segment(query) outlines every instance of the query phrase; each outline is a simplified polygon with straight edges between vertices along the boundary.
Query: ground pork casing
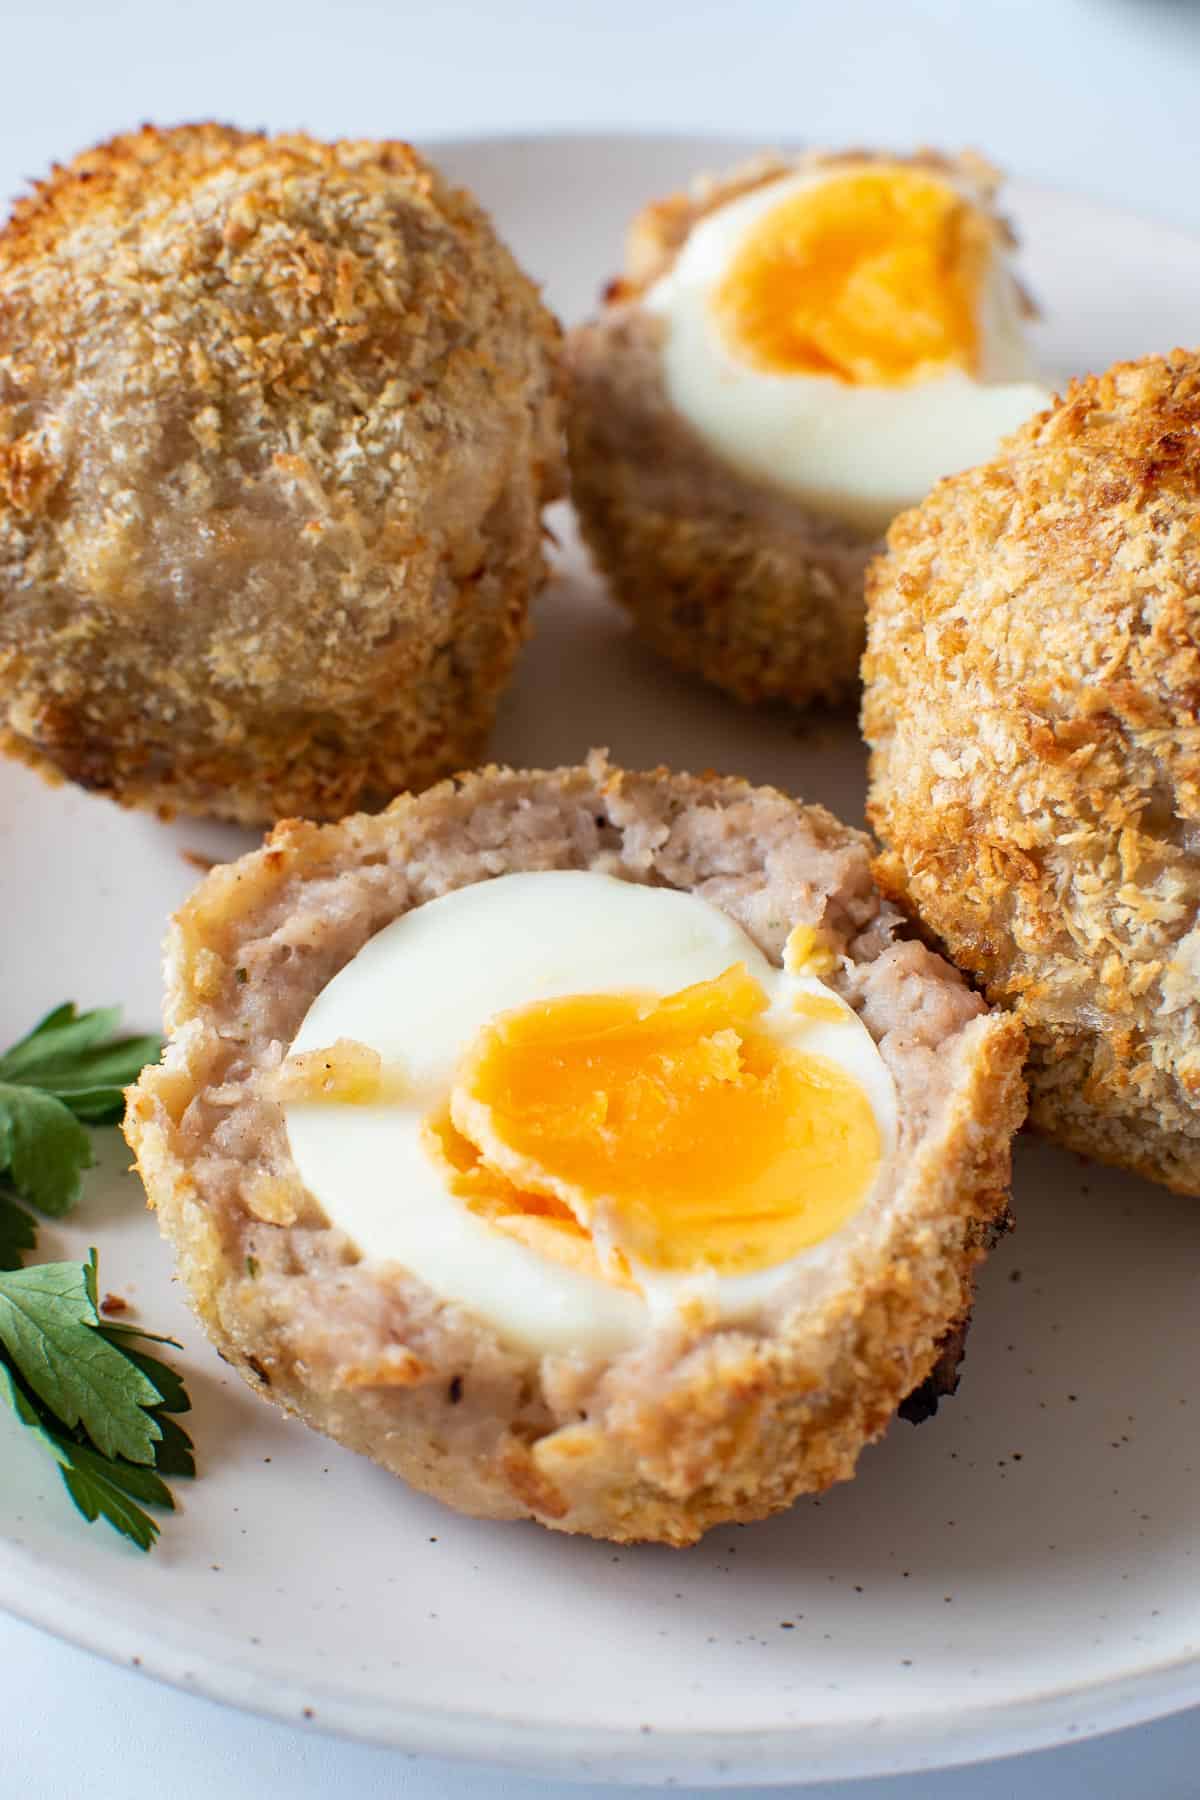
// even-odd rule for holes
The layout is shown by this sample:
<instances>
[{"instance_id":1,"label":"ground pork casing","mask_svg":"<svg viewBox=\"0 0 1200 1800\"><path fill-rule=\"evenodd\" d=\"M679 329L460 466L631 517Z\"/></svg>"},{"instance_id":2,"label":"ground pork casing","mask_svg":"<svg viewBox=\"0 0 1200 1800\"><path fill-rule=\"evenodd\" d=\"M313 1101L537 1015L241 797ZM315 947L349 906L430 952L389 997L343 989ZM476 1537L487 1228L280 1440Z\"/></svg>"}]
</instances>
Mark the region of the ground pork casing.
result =
<instances>
[{"instance_id":1,"label":"ground pork casing","mask_svg":"<svg viewBox=\"0 0 1200 1800\"><path fill-rule=\"evenodd\" d=\"M1029 1031L1031 1122L1064 1145L1200 1195L1200 616L1200 356L1177 350L1074 383L1060 402L1013 435L990 463L941 483L921 506L899 518L870 580L871 639L865 662L864 731L873 748L870 816L886 847L876 869L881 882L993 999L1012 1007Z\"/></svg>"},{"instance_id":2,"label":"ground pork casing","mask_svg":"<svg viewBox=\"0 0 1200 1800\"><path fill-rule=\"evenodd\" d=\"M118 138L78 157L18 203L0 238L0 743L38 768L130 803L266 822L293 812L322 818L433 780L478 757L543 573L540 508L562 488L557 327L477 206L401 142L320 143L299 133L275 138L203 124Z\"/></svg>"},{"instance_id":3,"label":"ground pork casing","mask_svg":"<svg viewBox=\"0 0 1200 1800\"><path fill-rule=\"evenodd\" d=\"M174 922L168 952L167 1055L131 1092L126 1132L198 1313L220 1349L268 1397L454 1506L486 1517L530 1517L567 1532L688 1544L715 1523L761 1517L852 1473L859 1453L934 1369L971 1302L973 1269L1006 1216L1010 1139L1023 1111L1021 1028L1008 1016L991 1016L954 971L918 943L900 941L870 877L868 842L823 811L735 780L618 772L596 757L585 767L544 774L491 769L330 827L284 823L261 850L209 875ZM825 1273L802 1272L753 1324L727 1328L680 1320L619 1357L540 1356L504 1346L487 1323L440 1299L410 1273L365 1263L299 1184L271 1079L315 996L376 931L409 909L456 888L515 870L578 868L692 891L729 913L776 962L792 923L811 923L844 958L831 982L861 1015L898 1084L902 1122L895 1186L867 1203Z\"/></svg>"},{"instance_id":4,"label":"ground pork casing","mask_svg":"<svg viewBox=\"0 0 1200 1800\"><path fill-rule=\"evenodd\" d=\"M701 676L746 702L836 700L854 689L864 638L863 577L876 543L848 526L813 516L794 498L755 481L724 463L673 409L666 393L660 361L661 322L627 302L572 332L568 345L571 393L568 427L574 500L584 539L616 598L629 609L646 641L678 667Z\"/></svg>"}]
</instances>

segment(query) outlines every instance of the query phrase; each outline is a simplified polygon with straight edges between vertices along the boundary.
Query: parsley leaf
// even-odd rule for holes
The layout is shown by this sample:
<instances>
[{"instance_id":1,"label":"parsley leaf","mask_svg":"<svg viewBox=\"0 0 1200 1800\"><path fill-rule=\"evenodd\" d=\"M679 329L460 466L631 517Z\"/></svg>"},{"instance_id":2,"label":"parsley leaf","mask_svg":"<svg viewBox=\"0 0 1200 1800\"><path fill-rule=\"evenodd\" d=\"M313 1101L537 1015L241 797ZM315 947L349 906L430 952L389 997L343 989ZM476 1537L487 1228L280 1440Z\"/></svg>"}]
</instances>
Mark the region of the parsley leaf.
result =
<instances>
[{"instance_id":1,"label":"parsley leaf","mask_svg":"<svg viewBox=\"0 0 1200 1800\"><path fill-rule=\"evenodd\" d=\"M123 1090L159 1052L162 1041L146 1034L113 1039L120 1009L103 1008L80 1014L71 1002L53 1010L24 1038L0 1056L0 1175L6 1175L18 1197L49 1216L60 1217L78 1201L83 1173L95 1160L84 1124L115 1123L123 1115Z\"/></svg>"},{"instance_id":2,"label":"parsley leaf","mask_svg":"<svg viewBox=\"0 0 1200 1800\"><path fill-rule=\"evenodd\" d=\"M124 1462L103 1458L85 1447L74 1446L63 1469L63 1478L72 1499L89 1524L101 1516L143 1550L149 1550L159 1535L159 1526L136 1502L158 1505L174 1511L174 1500L165 1483L152 1471Z\"/></svg>"},{"instance_id":3,"label":"parsley leaf","mask_svg":"<svg viewBox=\"0 0 1200 1800\"><path fill-rule=\"evenodd\" d=\"M25 1252L32 1249L36 1243L37 1229L31 1216L4 1192L0 1190L0 1271L21 1268Z\"/></svg>"},{"instance_id":4,"label":"parsley leaf","mask_svg":"<svg viewBox=\"0 0 1200 1800\"><path fill-rule=\"evenodd\" d=\"M156 1447L155 1468L161 1475L172 1476L195 1477L196 1469L192 1440L175 1419L161 1411L157 1414L162 1436Z\"/></svg>"},{"instance_id":5,"label":"parsley leaf","mask_svg":"<svg viewBox=\"0 0 1200 1800\"><path fill-rule=\"evenodd\" d=\"M174 1499L163 1477L195 1475L192 1441L172 1415L189 1410L190 1403L179 1375L160 1360L133 1346L141 1335L133 1327L101 1325L94 1304L97 1268L94 1251L85 1265L42 1265L0 1277L0 1397L54 1460L75 1506L90 1523L101 1517L143 1550L151 1549L160 1530L143 1508L146 1504L174 1510ZM48 1366L47 1347L70 1356ZM42 1329L50 1313L52 1343Z\"/></svg>"},{"instance_id":6,"label":"parsley leaf","mask_svg":"<svg viewBox=\"0 0 1200 1800\"><path fill-rule=\"evenodd\" d=\"M22 1423L36 1435L51 1452L57 1456L57 1447L52 1435L43 1427L41 1415L32 1398L18 1380L12 1368L0 1357L0 1396L5 1398Z\"/></svg>"},{"instance_id":7,"label":"parsley leaf","mask_svg":"<svg viewBox=\"0 0 1200 1800\"><path fill-rule=\"evenodd\" d=\"M82 1086L101 1081L124 1086L135 1079L145 1062L157 1056L161 1043L157 1038L138 1036L110 1041L120 1019L120 1008L101 1008L80 1015L72 1003L66 1003L48 1014L25 1037L0 1056L0 1081L18 1081L53 1090L57 1085Z\"/></svg>"},{"instance_id":8,"label":"parsley leaf","mask_svg":"<svg viewBox=\"0 0 1200 1800\"><path fill-rule=\"evenodd\" d=\"M96 1329L99 1322L81 1265L58 1262L0 1274L0 1341L35 1395L69 1428L80 1423L104 1456L123 1456L136 1463L150 1463L161 1428L145 1409L161 1403L161 1396L144 1372Z\"/></svg>"},{"instance_id":9,"label":"parsley leaf","mask_svg":"<svg viewBox=\"0 0 1200 1800\"><path fill-rule=\"evenodd\" d=\"M160 1360L143 1351L134 1349L129 1341L145 1336L146 1340L181 1348L174 1340L154 1337L137 1332L134 1328L103 1325L99 1327L101 1336L121 1350L126 1359L147 1378L158 1394L158 1409L165 1413L184 1413L190 1410L191 1404L182 1379L178 1373Z\"/></svg>"},{"instance_id":10,"label":"parsley leaf","mask_svg":"<svg viewBox=\"0 0 1200 1800\"><path fill-rule=\"evenodd\" d=\"M145 1552L153 1546L160 1528L144 1507L175 1508L165 1477L195 1474L192 1442L176 1419L191 1408L181 1376L145 1345L180 1348L173 1340L100 1319L96 1252L84 1264L56 1263L22 1267L24 1255L36 1246L37 1226L25 1204L55 1218L70 1210L79 1196L82 1173L94 1162L86 1125L116 1123L125 1109L123 1090L160 1051L160 1039L148 1036L113 1037L120 1009L106 1008L83 1013L69 1002L54 1009L23 1039L0 1057L0 1401L53 1459L74 1504L90 1523L101 1517Z\"/></svg>"},{"instance_id":11,"label":"parsley leaf","mask_svg":"<svg viewBox=\"0 0 1200 1800\"><path fill-rule=\"evenodd\" d=\"M61 1100L35 1088L0 1082L0 1166L5 1169L18 1193L43 1212L56 1217L70 1210L79 1199L82 1173L94 1160L88 1133Z\"/></svg>"},{"instance_id":12,"label":"parsley leaf","mask_svg":"<svg viewBox=\"0 0 1200 1800\"><path fill-rule=\"evenodd\" d=\"M174 1498L158 1472L120 1460L103 1457L78 1436L60 1431L10 1368L0 1360L0 1396L8 1400L18 1418L56 1462L69 1495L88 1523L102 1517L144 1551L150 1549L160 1533L157 1523L143 1511L139 1502L174 1510ZM177 1426L171 1426L180 1441L167 1467L163 1458L156 1465L163 1473L194 1474L190 1442Z\"/></svg>"}]
</instances>

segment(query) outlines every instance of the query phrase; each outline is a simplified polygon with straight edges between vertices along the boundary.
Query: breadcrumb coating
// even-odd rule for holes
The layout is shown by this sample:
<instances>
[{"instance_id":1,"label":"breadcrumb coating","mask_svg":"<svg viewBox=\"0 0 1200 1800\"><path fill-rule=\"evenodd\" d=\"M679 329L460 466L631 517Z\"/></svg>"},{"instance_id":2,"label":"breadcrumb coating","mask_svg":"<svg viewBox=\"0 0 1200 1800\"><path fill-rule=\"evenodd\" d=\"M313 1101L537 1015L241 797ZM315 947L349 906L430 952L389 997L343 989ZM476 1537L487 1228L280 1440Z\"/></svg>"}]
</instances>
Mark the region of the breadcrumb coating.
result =
<instances>
[{"instance_id":1,"label":"breadcrumb coating","mask_svg":"<svg viewBox=\"0 0 1200 1800\"><path fill-rule=\"evenodd\" d=\"M320 142L204 124L119 137L74 159L17 203L0 239L0 743L38 768L133 804L267 822L289 811L321 816L434 779L478 754L524 629L528 600L542 579L540 507L562 487L556 326L476 205L401 142Z\"/></svg>"},{"instance_id":2,"label":"breadcrumb coating","mask_svg":"<svg viewBox=\"0 0 1200 1800\"><path fill-rule=\"evenodd\" d=\"M871 883L868 839L775 791L715 777L623 773L595 755L586 767L544 773L489 769L329 827L285 822L259 851L210 874L174 921L168 947L167 1054L131 1091L125 1131L197 1312L220 1350L262 1394L452 1506L490 1518L531 1518L563 1532L685 1545L721 1521L757 1519L853 1473L859 1454L931 1374L951 1388L976 1266L1006 1221L1010 1139L1023 1114L1022 1029L1007 1015L990 1015L956 972L920 944L895 938L896 916ZM754 1319L723 1329L701 1308L661 1325L622 1355L540 1355L502 1342L488 1321L443 1300L407 1269L363 1260L302 1185L290 1153L276 1073L315 996L383 925L442 893L519 869L596 868L616 878L690 890L729 914L777 964L793 922L811 924L838 959L830 981L862 1018L898 1088L901 1138L894 1168L835 1246L822 1246Z\"/></svg>"},{"instance_id":3,"label":"breadcrumb coating","mask_svg":"<svg viewBox=\"0 0 1200 1800\"><path fill-rule=\"evenodd\" d=\"M1051 1138L1189 1193L1200 1194L1200 372L1199 354L1176 349L1073 383L1064 397L1009 438L992 462L941 483L922 505L899 518L868 581L871 618L863 724L872 752L870 816L885 846L876 877L987 991L1018 1014L1030 1036L1031 1121Z\"/></svg>"},{"instance_id":4,"label":"breadcrumb coating","mask_svg":"<svg viewBox=\"0 0 1200 1800\"><path fill-rule=\"evenodd\" d=\"M789 157L766 153L719 177L701 177L691 190L650 204L632 221L627 240L625 274L606 289L604 312L568 335L568 435L572 492L585 540L615 597L632 613L643 636L661 655L746 702L835 702L856 690L865 634L863 576L878 539L732 467L677 414L667 396L661 353L663 323L640 307L642 295L670 270L696 224L724 205L782 177L871 160L895 161L968 183L999 244L1011 245L1011 231L990 209L999 174L976 155L948 159L928 150L907 158L851 151Z\"/></svg>"}]
</instances>

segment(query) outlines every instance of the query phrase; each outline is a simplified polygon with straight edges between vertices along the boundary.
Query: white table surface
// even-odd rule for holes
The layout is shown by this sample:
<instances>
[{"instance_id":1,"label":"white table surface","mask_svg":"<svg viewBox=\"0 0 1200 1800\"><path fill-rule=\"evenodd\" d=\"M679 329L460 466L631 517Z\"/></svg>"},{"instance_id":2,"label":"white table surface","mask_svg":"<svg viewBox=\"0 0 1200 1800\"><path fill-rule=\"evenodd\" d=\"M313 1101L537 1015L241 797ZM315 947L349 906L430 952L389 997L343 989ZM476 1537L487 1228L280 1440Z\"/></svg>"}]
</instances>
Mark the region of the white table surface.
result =
<instances>
[{"instance_id":1,"label":"white table surface","mask_svg":"<svg viewBox=\"0 0 1200 1800\"><path fill-rule=\"evenodd\" d=\"M102 9L45 0L37 8L9 3L0 10L0 195L53 160L127 125L213 116L249 125L303 126L323 134L437 136L513 129L666 128L841 143L976 145L1011 170L1199 228L1200 4L1189 0L727 0L431 0L421 4L255 0L136 0ZM493 1770L455 1768L332 1740L230 1712L111 1667L0 1617L0 1793L28 1800L194 1800L353 1795L356 1800L536 1800L548 1784ZM803 1790L844 1800L1083 1800L1172 1800L1197 1794L1200 1711L1089 1742L983 1767ZM591 1785L573 1791L591 1800L622 1791Z\"/></svg>"}]
</instances>

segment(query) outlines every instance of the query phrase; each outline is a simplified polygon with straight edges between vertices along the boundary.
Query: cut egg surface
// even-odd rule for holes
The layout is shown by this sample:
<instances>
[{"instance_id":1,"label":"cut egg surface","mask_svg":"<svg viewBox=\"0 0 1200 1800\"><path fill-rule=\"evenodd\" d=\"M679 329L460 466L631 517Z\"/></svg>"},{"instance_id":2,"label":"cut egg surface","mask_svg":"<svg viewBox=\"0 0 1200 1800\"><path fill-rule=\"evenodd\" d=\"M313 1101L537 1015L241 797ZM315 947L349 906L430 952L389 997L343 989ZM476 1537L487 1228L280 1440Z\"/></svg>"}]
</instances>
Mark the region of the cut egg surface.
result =
<instances>
[{"instance_id":1,"label":"cut egg surface","mask_svg":"<svg viewBox=\"0 0 1200 1800\"><path fill-rule=\"evenodd\" d=\"M280 1076L290 1146L303 1183L367 1261L401 1266L440 1297L485 1319L505 1342L544 1353L612 1354L635 1345L677 1308L701 1306L715 1324L748 1319L845 1231L886 1174L897 1133L894 1083L863 1023L820 977L833 963L808 927L795 928L779 969L726 914L698 896L579 870L499 876L426 903L379 932L315 999Z\"/></svg>"},{"instance_id":2,"label":"cut egg surface","mask_svg":"<svg viewBox=\"0 0 1200 1800\"><path fill-rule=\"evenodd\" d=\"M864 531L881 532L899 510L920 500L938 479L991 457L1000 438L1050 402L1053 395L1037 381L1024 330L1022 297L997 226L966 186L947 174L905 163L841 162L777 179L721 206L695 225L672 268L644 297L643 305L662 320L664 375L670 404L720 456L744 472L803 497L824 512Z\"/></svg>"}]
</instances>

